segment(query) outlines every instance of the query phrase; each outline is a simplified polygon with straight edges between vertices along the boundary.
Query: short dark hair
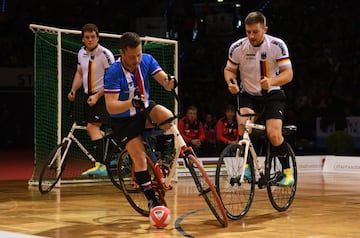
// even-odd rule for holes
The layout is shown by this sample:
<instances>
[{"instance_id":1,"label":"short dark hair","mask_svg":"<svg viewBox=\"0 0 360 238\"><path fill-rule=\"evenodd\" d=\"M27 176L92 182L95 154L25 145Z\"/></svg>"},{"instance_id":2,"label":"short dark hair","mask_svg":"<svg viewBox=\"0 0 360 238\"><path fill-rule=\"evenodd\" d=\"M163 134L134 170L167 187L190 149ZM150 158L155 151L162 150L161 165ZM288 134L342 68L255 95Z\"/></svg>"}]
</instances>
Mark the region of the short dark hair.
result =
<instances>
[{"instance_id":1,"label":"short dark hair","mask_svg":"<svg viewBox=\"0 0 360 238\"><path fill-rule=\"evenodd\" d=\"M128 48L126 47L135 48L141 44L141 39L139 35L137 33L133 32L125 32L120 38L120 48L121 50L125 50Z\"/></svg>"},{"instance_id":2,"label":"short dark hair","mask_svg":"<svg viewBox=\"0 0 360 238\"><path fill-rule=\"evenodd\" d=\"M262 13L258 11L253 11L255 12L250 12L245 19L245 23L246 25L250 25L259 23L265 26L266 26L266 18Z\"/></svg>"},{"instance_id":3,"label":"short dark hair","mask_svg":"<svg viewBox=\"0 0 360 238\"><path fill-rule=\"evenodd\" d=\"M236 111L236 107L232 104L227 104L225 108L225 112L230 111L234 111L235 112Z\"/></svg>"},{"instance_id":4,"label":"short dark hair","mask_svg":"<svg viewBox=\"0 0 360 238\"><path fill-rule=\"evenodd\" d=\"M89 24L85 24L81 29L81 34L83 38L85 32L95 32L98 38L99 36L99 32L98 28L95 24L91 23L87 23Z\"/></svg>"},{"instance_id":5,"label":"short dark hair","mask_svg":"<svg viewBox=\"0 0 360 238\"><path fill-rule=\"evenodd\" d=\"M189 110L196 111L197 113L198 109L195 105L192 105L188 106L188 107L186 111L191 111Z\"/></svg>"}]
</instances>

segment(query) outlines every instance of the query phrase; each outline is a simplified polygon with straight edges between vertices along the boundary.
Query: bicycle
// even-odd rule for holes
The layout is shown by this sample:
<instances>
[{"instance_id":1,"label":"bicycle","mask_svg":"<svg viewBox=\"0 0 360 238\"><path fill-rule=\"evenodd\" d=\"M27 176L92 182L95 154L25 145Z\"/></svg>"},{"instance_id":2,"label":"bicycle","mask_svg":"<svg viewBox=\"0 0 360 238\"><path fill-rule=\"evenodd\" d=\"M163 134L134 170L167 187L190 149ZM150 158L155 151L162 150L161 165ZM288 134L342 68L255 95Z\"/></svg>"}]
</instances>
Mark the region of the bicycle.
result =
<instances>
[{"instance_id":1,"label":"bicycle","mask_svg":"<svg viewBox=\"0 0 360 238\"><path fill-rule=\"evenodd\" d=\"M92 154L90 153L75 135L74 132L77 130L82 130L86 131L86 122L80 122L74 121L67 135L62 139L61 143L55 146L55 147L48 156L42 168L39 176L38 187L41 194L45 194L50 192L58 183L65 169L68 158L68 154L71 144L74 142L83 153L87 159L94 163L96 161ZM109 158L107 154L111 149L113 154L115 150L118 151L118 145L112 134L111 130L107 129L105 132L105 138L104 136L105 143L104 156L107 160L104 159L107 171L108 176L113 184L119 189L121 190L120 186L117 182L117 166L115 162L114 158ZM71 104L70 111L72 111L73 107ZM72 118L71 113L68 117Z\"/></svg>"},{"instance_id":2,"label":"bicycle","mask_svg":"<svg viewBox=\"0 0 360 238\"><path fill-rule=\"evenodd\" d=\"M265 172L259 161L256 152L249 136L250 130L258 130L265 132L266 128L265 125L253 123L250 119L257 114L239 114L247 118L243 138L236 144L231 144L224 148L217 163L215 178L215 185L222 201L228 217L233 220L238 220L245 216L251 207L254 197L256 183L259 189L267 188L268 197L273 207L280 212L287 210L291 205L295 197L297 182L297 170L295 154L291 146L287 143L289 154L290 167L293 173L294 179L294 184L287 187L283 186L279 186L279 182L283 177L282 166L276 155L271 150L271 143L266 139L267 147L265 157ZM283 135L290 135L296 132L297 128L293 125L283 126ZM246 179L245 172L247 166L249 173Z\"/></svg>"},{"instance_id":3,"label":"bicycle","mask_svg":"<svg viewBox=\"0 0 360 238\"><path fill-rule=\"evenodd\" d=\"M151 176L152 186L157 196L163 205L167 206L165 198L165 194L172 189L171 182L176 169L178 158L181 157L184 161L185 166L188 168L199 193L205 200L211 211L222 226L226 227L228 223L227 217L221 200L213 184L201 163L197 158L192 148L187 146L176 126L173 122L176 116L158 124L153 124L155 128L143 131L144 144L146 148L148 169ZM123 193L130 204L138 213L144 216L149 216L149 212L148 201L140 188L139 184L135 183L134 170L132 166L132 159L125 148L120 153L117 163L119 184L121 185ZM149 139L161 135L173 135L174 145L174 150L170 159L164 159L164 156L157 155ZM170 123L170 129L166 131L160 129L159 127L166 123ZM178 101L179 100L174 90L172 91Z\"/></svg>"}]
</instances>

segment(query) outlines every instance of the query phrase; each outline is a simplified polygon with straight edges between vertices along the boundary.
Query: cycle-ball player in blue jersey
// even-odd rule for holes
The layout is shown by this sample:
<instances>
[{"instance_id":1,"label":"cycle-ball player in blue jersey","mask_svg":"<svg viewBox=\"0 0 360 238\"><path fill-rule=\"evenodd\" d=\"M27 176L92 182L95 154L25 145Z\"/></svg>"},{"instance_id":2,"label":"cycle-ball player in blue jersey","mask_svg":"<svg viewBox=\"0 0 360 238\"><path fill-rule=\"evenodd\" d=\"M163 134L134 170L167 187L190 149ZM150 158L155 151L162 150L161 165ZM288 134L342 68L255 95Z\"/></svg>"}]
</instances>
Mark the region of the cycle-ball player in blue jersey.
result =
<instances>
[{"instance_id":1,"label":"cycle-ball player in blue jersey","mask_svg":"<svg viewBox=\"0 0 360 238\"><path fill-rule=\"evenodd\" d=\"M282 132L282 128L286 99L286 95L280 87L292 81L293 76L293 72L288 50L286 45L283 40L266 34L268 28L266 24L266 17L260 12L250 12L245 19L245 25L246 37L242 38L231 44L228 53L228 58L227 63L224 69L224 77L230 91L233 95L239 92L239 109L241 114L252 113L262 113L262 117L266 122L266 128L267 136L275 151L282 165L284 177L280 182L280 186L291 186L294 182L293 174L289 165L288 150ZM239 135L243 134L246 117L240 117L238 114ZM240 80L240 87L236 79L237 70L239 70ZM249 172L245 171L245 178Z\"/></svg>"},{"instance_id":2,"label":"cycle-ball player in blue jersey","mask_svg":"<svg viewBox=\"0 0 360 238\"><path fill-rule=\"evenodd\" d=\"M99 44L99 32L98 28L95 24L89 23L83 26L81 30L83 46L78 53L78 63L77 70L74 77L71 90L68 94L68 98L70 101L74 101L76 96L76 91L82 86L85 94L84 107L85 119L87 123L86 129L94 148L94 156L96 160L94 167L82 173L82 175L88 175L107 176L106 166L103 163L104 143L103 141L104 133L101 129L101 125L109 119L108 114L106 110L103 87L104 79L104 74L107 68L115 61L114 56L111 51Z\"/></svg>"},{"instance_id":3,"label":"cycle-ball player in blue jersey","mask_svg":"<svg viewBox=\"0 0 360 238\"><path fill-rule=\"evenodd\" d=\"M173 113L165 107L149 100L150 92L150 84L149 79L151 76L168 91L174 88L174 80L169 80L170 77L164 72L156 60L150 54L142 53L142 47L141 40L138 34L133 32L125 32L120 39L120 57L106 72L104 80L104 88L106 107L110 115L113 130L121 146L127 149L132 159L135 170L135 177L137 182L140 186L149 202L149 208L161 205L156 197L151 185L151 178L147 169L146 156L146 152L141 135L144 129L154 127L147 118L146 113L148 113L152 121L156 123L160 123L173 117ZM163 129L168 129L170 124L168 123L160 127Z\"/></svg>"}]
</instances>

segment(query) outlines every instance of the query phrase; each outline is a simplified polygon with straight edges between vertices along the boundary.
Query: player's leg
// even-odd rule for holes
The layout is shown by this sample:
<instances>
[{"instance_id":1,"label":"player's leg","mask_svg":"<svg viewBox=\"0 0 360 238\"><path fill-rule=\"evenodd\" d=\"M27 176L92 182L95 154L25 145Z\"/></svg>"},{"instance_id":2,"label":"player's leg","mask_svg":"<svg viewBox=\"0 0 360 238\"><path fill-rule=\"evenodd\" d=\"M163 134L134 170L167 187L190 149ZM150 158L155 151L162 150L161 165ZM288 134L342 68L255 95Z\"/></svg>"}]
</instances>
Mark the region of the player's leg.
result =
<instances>
[{"instance_id":1,"label":"player's leg","mask_svg":"<svg viewBox=\"0 0 360 238\"><path fill-rule=\"evenodd\" d=\"M146 153L143 141L140 135L134 138L127 142L126 148L132 160L135 178L137 183L139 185L148 201L149 207L150 208L161 205L160 202L156 196L153 187L152 188L151 176L147 168L147 162Z\"/></svg>"},{"instance_id":2,"label":"player's leg","mask_svg":"<svg viewBox=\"0 0 360 238\"><path fill-rule=\"evenodd\" d=\"M173 119L174 121L174 116L172 112L168 109L160 104L156 104L154 101L150 101L150 106L147 108L148 112L148 119L146 122L146 127L149 128L154 127L154 124L159 126L161 129L166 130L170 128L170 123Z\"/></svg>"},{"instance_id":3,"label":"player's leg","mask_svg":"<svg viewBox=\"0 0 360 238\"><path fill-rule=\"evenodd\" d=\"M282 134L282 129L284 116L285 106L285 95L283 91L279 90L274 92L267 97L266 107L266 111L264 112L264 116L266 120L266 126L267 136L271 144L274 148L274 151L282 166L282 170L284 177L279 183L279 185L284 186L291 186L294 182L294 178L292 169L290 168L289 157L289 150L286 142Z\"/></svg>"},{"instance_id":4,"label":"player's leg","mask_svg":"<svg viewBox=\"0 0 360 238\"><path fill-rule=\"evenodd\" d=\"M93 149L93 155L96 161L94 167L82 173L82 175L99 176L107 176L107 172L106 167L103 163L104 163L104 150L105 146L104 133L101 129L102 124L108 122L108 114L106 110L105 101L104 97L101 97L96 104L90 107L87 102L87 100L85 101L84 106L85 117L87 122L87 132L91 140L92 145Z\"/></svg>"},{"instance_id":5,"label":"player's leg","mask_svg":"<svg viewBox=\"0 0 360 238\"><path fill-rule=\"evenodd\" d=\"M291 186L294 182L294 178L292 169L290 168L289 157L289 151L288 146L283 136L282 135L282 121L279 119L269 119L266 121L267 135L269 140L273 147L275 153L282 166L282 172L284 176L282 180L279 183L279 185L284 186Z\"/></svg>"},{"instance_id":6,"label":"player's leg","mask_svg":"<svg viewBox=\"0 0 360 238\"><path fill-rule=\"evenodd\" d=\"M267 190L270 202L275 209L279 211L284 211L288 209L292 203L295 196L297 184L297 167L294 153L290 145L287 142L286 145L288 148L288 161L289 167L288 169L292 171L292 175L294 180L291 185L281 186L280 182L284 180L283 171L283 166L278 156L272 151L268 148L265 161L266 164L265 169L265 175L267 183Z\"/></svg>"},{"instance_id":7,"label":"player's leg","mask_svg":"<svg viewBox=\"0 0 360 238\"><path fill-rule=\"evenodd\" d=\"M114 134L117 138L117 140L122 148L126 148L132 160L135 177L136 181L140 186L145 195L149 202L149 206L155 206L160 204L151 185L151 176L147 168L146 149L145 151L144 143L142 138L142 134L145 126L146 118L147 120L145 113L136 114L136 115L132 117L118 118L113 118L112 123Z\"/></svg>"}]
</instances>

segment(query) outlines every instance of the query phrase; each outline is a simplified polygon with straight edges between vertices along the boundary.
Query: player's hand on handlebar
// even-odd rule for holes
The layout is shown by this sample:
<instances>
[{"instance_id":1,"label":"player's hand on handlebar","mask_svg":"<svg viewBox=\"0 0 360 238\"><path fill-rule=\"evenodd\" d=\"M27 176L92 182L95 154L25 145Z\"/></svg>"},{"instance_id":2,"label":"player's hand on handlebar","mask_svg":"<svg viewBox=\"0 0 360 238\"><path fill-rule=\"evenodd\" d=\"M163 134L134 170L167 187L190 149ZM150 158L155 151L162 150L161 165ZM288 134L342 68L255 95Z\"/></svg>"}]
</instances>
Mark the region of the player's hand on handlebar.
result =
<instances>
[{"instance_id":1,"label":"player's hand on handlebar","mask_svg":"<svg viewBox=\"0 0 360 238\"><path fill-rule=\"evenodd\" d=\"M261 77L260 82L262 89L267 90L269 90L271 86L271 79L267 77L263 77L265 76Z\"/></svg>"},{"instance_id":2,"label":"player's hand on handlebar","mask_svg":"<svg viewBox=\"0 0 360 238\"><path fill-rule=\"evenodd\" d=\"M165 89L170 90L168 89L173 90L177 87L177 84L178 86L175 76L172 76L168 74L167 77L168 78L164 81L164 85L163 85Z\"/></svg>"},{"instance_id":3,"label":"player's hand on handlebar","mask_svg":"<svg viewBox=\"0 0 360 238\"><path fill-rule=\"evenodd\" d=\"M144 103L145 99L144 95L141 94L138 89L136 89L134 95L134 97L132 99L132 104L133 106L138 108L142 108L144 107Z\"/></svg>"}]
</instances>

